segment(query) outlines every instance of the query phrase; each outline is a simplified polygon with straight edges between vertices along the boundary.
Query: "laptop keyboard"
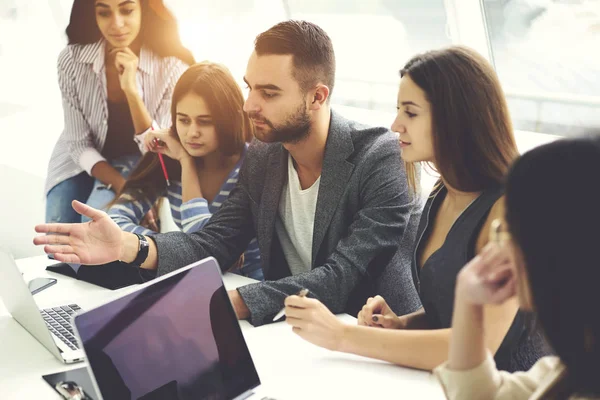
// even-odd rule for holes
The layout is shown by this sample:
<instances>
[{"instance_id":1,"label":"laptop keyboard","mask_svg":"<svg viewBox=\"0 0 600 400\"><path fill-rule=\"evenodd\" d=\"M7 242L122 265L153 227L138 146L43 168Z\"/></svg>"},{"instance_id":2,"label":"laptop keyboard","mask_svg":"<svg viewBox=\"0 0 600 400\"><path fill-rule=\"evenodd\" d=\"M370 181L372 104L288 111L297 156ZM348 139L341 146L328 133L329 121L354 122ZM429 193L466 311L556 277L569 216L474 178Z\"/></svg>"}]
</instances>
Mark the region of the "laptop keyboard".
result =
<instances>
[{"instance_id":1,"label":"laptop keyboard","mask_svg":"<svg viewBox=\"0 0 600 400\"><path fill-rule=\"evenodd\" d=\"M75 304L70 305L45 309L40 311L44 320L48 328L52 333L66 344L70 349L75 350L79 349L79 346L73 333L73 329L70 321L72 315L81 309L80 307Z\"/></svg>"}]
</instances>

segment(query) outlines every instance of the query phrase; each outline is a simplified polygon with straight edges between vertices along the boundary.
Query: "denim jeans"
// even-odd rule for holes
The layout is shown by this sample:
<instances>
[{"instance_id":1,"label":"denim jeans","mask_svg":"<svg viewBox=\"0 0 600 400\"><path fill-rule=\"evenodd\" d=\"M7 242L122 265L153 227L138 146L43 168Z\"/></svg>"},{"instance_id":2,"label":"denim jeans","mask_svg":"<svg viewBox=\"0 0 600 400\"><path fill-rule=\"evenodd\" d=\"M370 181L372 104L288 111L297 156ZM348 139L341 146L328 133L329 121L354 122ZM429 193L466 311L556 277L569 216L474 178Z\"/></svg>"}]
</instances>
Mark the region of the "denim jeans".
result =
<instances>
[{"instance_id":1,"label":"denim jeans","mask_svg":"<svg viewBox=\"0 0 600 400\"><path fill-rule=\"evenodd\" d=\"M97 209L103 209L115 198L115 193L98 180L90 176L85 172L81 173L58 184L51 189L48 194L46 200L46 223L60 222L61 223L76 223L89 221L88 217L82 216L72 209L71 204L73 200L77 200ZM141 156L136 154L117 158L108 162L119 171L124 178L127 178Z\"/></svg>"},{"instance_id":2,"label":"denim jeans","mask_svg":"<svg viewBox=\"0 0 600 400\"><path fill-rule=\"evenodd\" d=\"M246 271L242 268L243 269L233 272L238 274L244 276L260 281L264 281L264 277L262 268L250 268L251 270L250 271Z\"/></svg>"}]
</instances>

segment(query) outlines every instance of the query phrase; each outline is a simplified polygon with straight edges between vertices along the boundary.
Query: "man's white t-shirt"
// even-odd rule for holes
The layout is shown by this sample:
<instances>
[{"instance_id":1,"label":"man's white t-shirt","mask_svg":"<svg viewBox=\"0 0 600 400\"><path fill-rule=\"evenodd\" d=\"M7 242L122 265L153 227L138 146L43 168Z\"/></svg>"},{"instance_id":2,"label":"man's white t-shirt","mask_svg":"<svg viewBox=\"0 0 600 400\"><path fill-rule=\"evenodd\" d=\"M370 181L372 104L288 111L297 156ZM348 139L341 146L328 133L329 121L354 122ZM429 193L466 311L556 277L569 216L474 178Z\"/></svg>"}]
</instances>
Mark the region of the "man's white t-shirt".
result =
<instances>
[{"instance_id":1,"label":"man's white t-shirt","mask_svg":"<svg viewBox=\"0 0 600 400\"><path fill-rule=\"evenodd\" d=\"M311 270L313 233L315 212L320 183L320 176L309 188L302 190L297 172L293 164L292 156L288 154L288 177L287 182L284 186L281 194L275 228L291 273L295 275Z\"/></svg>"}]
</instances>

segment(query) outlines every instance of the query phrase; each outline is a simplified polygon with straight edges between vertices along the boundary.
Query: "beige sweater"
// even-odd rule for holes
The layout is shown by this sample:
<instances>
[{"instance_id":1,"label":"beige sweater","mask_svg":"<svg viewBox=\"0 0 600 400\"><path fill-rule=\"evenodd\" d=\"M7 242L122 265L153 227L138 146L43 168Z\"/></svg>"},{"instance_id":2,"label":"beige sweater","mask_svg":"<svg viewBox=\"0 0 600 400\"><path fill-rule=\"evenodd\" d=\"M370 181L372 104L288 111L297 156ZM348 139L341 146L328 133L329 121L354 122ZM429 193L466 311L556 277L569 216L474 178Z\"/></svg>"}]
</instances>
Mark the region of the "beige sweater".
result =
<instances>
[{"instance_id":1,"label":"beige sweater","mask_svg":"<svg viewBox=\"0 0 600 400\"><path fill-rule=\"evenodd\" d=\"M517 400L531 400L542 399L543 394L560 378L565 371L564 365L560 361L558 357L551 356L543 357L527 372L510 373L497 370L492 356L488 354L486 360L478 366L470 370L458 371L449 369L446 362L433 371L443 387L447 398L451 400L467 399L472 400L502 400L506 399ZM580 397L572 397L571 400L585 400Z\"/></svg>"}]
</instances>

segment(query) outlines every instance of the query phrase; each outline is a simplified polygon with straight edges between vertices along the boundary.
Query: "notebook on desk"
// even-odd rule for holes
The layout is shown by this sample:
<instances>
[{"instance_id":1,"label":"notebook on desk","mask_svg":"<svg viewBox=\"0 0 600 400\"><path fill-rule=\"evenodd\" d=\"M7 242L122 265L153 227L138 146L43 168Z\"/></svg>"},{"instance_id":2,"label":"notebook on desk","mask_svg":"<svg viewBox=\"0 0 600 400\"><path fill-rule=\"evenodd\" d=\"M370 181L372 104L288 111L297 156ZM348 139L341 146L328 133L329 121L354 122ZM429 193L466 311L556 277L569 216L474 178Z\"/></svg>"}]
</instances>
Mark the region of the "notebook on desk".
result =
<instances>
[{"instance_id":1,"label":"notebook on desk","mask_svg":"<svg viewBox=\"0 0 600 400\"><path fill-rule=\"evenodd\" d=\"M92 266L88 265L80 265L74 269L70 264L64 263L59 263L48 266L46 270L64 275L112 290L118 289L132 285L146 282L154 278L156 274L155 271L143 270L120 261L116 261L105 264Z\"/></svg>"},{"instance_id":2,"label":"notebook on desk","mask_svg":"<svg viewBox=\"0 0 600 400\"><path fill-rule=\"evenodd\" d=\"M77 337L88 359L88 372L99 399L179 399L269 399L262 394L261 383L221 277L220 269L215 259L211 257L185 267L141 286L133 292L99 307L77 315L73 320Z\"/></svg>"}]
</instances>

